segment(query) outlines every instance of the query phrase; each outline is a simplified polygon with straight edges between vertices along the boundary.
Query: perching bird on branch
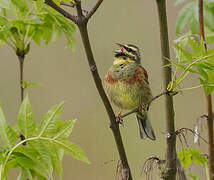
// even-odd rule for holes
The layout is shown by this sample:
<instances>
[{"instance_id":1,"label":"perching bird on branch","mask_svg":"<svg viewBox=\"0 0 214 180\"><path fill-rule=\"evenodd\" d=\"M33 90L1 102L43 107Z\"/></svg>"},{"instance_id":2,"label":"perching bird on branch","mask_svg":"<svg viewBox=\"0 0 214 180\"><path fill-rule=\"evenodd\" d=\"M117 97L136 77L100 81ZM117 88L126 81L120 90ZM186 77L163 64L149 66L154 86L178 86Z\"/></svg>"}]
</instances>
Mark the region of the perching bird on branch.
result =
<instances>
[{"instance_id":1,"label":"perching bird on branch","mask_svg":"<svg viewBox=\"0 0 214 180\"><path fill-rule=\"evenodd\" d=\"M152 97L151 91L148 80L148 76L147 72L141 65L141 60L140 53L138 47L131 45L127 45L117 44L121 48L115 51L115 58L113 64L108 71L105 80L107 93L111 101L122 110L129 110L138 109L136 113L137 120L139 125L140 135L141 139L147 138L147 137L153 140L157 139L156 138L151 125L148 118L146 107L147 104L151 101ZM115 120L121 121L121 111Z\"/></svg>"}]
</instances>

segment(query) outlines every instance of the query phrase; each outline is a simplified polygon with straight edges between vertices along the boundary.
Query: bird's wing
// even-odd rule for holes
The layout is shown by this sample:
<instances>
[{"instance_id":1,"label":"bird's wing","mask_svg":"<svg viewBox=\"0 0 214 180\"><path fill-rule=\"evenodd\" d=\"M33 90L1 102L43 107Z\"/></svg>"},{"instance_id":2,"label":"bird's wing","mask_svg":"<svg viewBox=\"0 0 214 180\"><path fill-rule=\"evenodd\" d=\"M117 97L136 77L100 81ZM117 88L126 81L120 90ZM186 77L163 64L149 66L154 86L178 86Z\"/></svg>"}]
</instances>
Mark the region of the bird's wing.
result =
<instances>
[{"instance_id":1,"label":"bird's wing","mask_svg":"<svg viewBox=\"0 0 214 180\"><path fill-rule=\"evenodd\" d=\"M148 85L149 83L148 78L148 74L146 70L144 69L146 68L144 68L140 65L137 66L138 71L142 72L141 73L141 77Z\"/></svg>"}]
</instances>

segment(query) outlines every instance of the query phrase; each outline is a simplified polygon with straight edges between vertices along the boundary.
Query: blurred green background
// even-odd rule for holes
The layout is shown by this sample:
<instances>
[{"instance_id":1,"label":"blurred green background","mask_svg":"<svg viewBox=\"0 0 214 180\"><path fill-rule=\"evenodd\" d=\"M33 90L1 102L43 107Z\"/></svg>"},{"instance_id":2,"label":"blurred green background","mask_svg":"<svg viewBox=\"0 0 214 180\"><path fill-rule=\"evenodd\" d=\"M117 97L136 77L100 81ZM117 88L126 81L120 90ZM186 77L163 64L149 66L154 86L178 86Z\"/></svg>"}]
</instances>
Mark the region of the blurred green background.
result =
<instances>
[{"instance_id":1,"label":"blurred green background","mask_svg":"<svg viewBox=\"0 0 214 180\"><path fill-rule=\"evenodd\" d=\"M43 87L28 90L36 119L39 120L43 115L51 106L65 100L64 109L62 115L63 120L73 119L77 118L78 121L72 135L71 140L82 147L91 162L90 166L65 155L63 162L64 166L63 180L111 180L115 178L116 167L118 159L118 155L112 133L109 127L109 121L103 105L95 87L88 66L78 30L75 35L76 41L76 51L74 52L64 47L66 43L64 38L52 44L48 47L44 46L40 47L33 45L30 52L26 57L24 71L24 79L29 82L39 82ZM126 0L116 1L111 0L104 1L100 8L89 22L89 34L94 54L101 77L104 78L106 72L113 60L113 52L116 47L115 42L135 44L140 47L143 64L147 70L149 75L149 79L153 94L156 95L163 91L161 72L160 47L158 19L155 0L144 0L134 1ZM157 137L157 141L145 140L140 140L138 129L134 114L124 119L124 127L120 127L129 162L133 173L134 179L141 179L140 172L143 163L148 157L157 156L163 159L165 154L165 118L164 100L162 97L151 105L149 115ZM13 51L5 45L0 48L1 59L0 68L0 100L3 106L7 119L11 124L15 124L17 114L20 101L18 60ZM205 112L205 102L202 90L189 91L174 97L175 108L176 129L183 127L193 128L196 119ZM174 7L175 1L168 0L167 4L170 44L176 38L175 31L175 27L176 17L181 6ZM198 80L191 78L182 85L185 87L190 87L198 84ZM92 7L96 0L87 1L83 0L83 5L86 9ZM206 145L202 144L200 148L206 153ZM15 171L10 175L9 179L15 179ZM192 142L191 135L187 142ZM182 149L178 141L178 149ZM118 112L117 107L114 112Z\"/></svg>"}]
</instances>

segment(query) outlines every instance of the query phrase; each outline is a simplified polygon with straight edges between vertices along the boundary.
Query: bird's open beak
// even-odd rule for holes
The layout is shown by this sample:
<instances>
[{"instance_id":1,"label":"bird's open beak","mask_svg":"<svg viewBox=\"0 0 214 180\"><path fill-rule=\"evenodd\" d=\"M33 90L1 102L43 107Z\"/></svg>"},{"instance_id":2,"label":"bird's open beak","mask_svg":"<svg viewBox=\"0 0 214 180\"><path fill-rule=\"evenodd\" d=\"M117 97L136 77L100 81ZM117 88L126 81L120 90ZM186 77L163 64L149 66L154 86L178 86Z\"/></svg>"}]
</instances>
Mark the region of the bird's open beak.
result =
<instances>
[{"instance_id":1,"label":"bird's open beak","mask_svg":"<svg viewBox=\"0 0 214 180\"><path fill-rule=\"evenodd\" d=\"M118 50L115 50L116 55L117 54L121 54L122 53L121 49L116 49Z\"/></svg>"},{"instance_id":2,"label":"bird's open beak","mask_svg":"<svg viewBox=\"0 0 214 180\"><path fill-rule=\"evenodd\" d=\"M123 45L119 43L115 43L121 48L116 50L115 49L115 53L123 53L124 51L124 45Z\"/></svg>"}]
</instances>

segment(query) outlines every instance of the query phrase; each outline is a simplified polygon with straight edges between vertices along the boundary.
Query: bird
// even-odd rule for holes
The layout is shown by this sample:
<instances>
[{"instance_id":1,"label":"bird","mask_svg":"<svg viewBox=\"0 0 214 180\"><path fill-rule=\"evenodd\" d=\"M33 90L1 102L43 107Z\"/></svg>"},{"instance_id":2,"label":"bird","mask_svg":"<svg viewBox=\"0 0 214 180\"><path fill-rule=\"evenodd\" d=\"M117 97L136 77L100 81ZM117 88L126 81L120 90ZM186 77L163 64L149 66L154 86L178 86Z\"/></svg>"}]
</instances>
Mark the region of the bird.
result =
<instances>
[{"instance_id":1,"label":"bird","mask_svg":"<svg viewBox=\"0 0 214 180\"><path fill-rule=\"evenodd\" d=\"M150 122L148 118L148 114L146 106L149 104L153 97L151 91L150 85L149 84L147 71L145 69L141 64L141 58L139 48L136 46L131 44L123 45L119 43L115 43L120 47L115 50L114 59L113 63L107 72L105 78L105 82L106 92L111 102L115 105L120 108L120 112L116 118L116 122L122 120L121 115L122 110L132 110L136 109L136 117L139 127L140 134L140 138L143 139L148 138L152 140L156 140L154 132Z\"/></svg>"}]
</instances>

